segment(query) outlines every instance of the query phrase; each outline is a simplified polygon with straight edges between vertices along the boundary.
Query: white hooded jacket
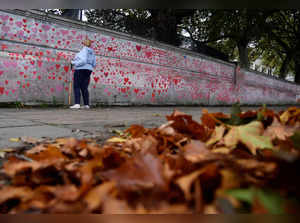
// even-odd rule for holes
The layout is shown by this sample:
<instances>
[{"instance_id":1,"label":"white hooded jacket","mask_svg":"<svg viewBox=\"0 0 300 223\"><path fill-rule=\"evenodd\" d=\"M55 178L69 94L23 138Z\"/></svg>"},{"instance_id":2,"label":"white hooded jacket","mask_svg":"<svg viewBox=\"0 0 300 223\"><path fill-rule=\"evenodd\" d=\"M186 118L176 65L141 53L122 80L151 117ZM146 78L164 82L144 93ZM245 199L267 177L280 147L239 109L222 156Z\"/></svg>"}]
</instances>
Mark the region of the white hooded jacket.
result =
<instances>
[{"instance_id":1,"label":"white hooded jacket","mask_svg":"<svg viewBox=\"0 0 300 223\"><path fill-rule=\"evenodd\" d=\"M75 70L85 69L92 70L92 72L96 65L96 60L94 50L88 47L83 47L81 51L75 55L75 57L71 62L74 66Z\"/></svg>"}]
</instances>

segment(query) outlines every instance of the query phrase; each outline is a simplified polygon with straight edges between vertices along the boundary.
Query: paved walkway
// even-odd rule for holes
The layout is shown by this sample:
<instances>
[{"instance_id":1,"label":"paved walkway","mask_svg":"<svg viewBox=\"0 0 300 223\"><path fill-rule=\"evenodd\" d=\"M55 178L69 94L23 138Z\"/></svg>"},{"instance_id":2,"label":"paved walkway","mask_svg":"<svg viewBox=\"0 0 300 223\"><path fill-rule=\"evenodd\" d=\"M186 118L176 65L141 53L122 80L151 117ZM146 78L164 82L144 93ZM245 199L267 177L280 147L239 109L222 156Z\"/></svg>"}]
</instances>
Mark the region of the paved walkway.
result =
<instances>
[{"instance_id":1,"label":"paved walkway","mask_svg":"<svg viewBox=\"0 0 300 223\"><path fill-rule=\"evenodd\" d=\"M0 148L19 146L20 144L16 142L12 142L8 139L26 136L37 138L48 137L75 137L79 138L86 137L94 137L106 139L114 134L111 132L115 129L122 130L127 128L133 124L140 124L148 128L157 127L166 122L165 115L170 115L175 109L184 112L193 116L193 119L199 121L203 107L109 107L105 108L98 108L87 110L73 110L62 108L18 109L0 108ZM230 113L230 107L205 107L212 112L219 112ZM272 109L277 110L285 109L285 107L271 107ZM246 107L241 110L248 110L254 108Z\"/></svg>"}]
</instances>

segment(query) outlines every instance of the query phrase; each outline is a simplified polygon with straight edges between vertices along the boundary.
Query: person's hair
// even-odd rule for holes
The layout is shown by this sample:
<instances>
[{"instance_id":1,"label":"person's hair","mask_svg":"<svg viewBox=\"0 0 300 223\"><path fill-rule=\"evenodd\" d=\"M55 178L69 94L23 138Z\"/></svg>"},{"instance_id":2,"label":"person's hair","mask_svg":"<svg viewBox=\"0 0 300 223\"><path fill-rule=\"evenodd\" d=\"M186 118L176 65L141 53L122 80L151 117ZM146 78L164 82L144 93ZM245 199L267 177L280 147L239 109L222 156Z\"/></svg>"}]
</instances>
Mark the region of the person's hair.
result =
<instances>
[{"instance_id":1,"label":"person's hair","mask_svg":"<svg viewBox=\"0 0 300 223\"><path fill-rule=\"evenodd\" d=\"M90 47L92 43L92 41L88 39L85 39L83 42L84 45L88 47Z\"/></svg>"}]
</instances>

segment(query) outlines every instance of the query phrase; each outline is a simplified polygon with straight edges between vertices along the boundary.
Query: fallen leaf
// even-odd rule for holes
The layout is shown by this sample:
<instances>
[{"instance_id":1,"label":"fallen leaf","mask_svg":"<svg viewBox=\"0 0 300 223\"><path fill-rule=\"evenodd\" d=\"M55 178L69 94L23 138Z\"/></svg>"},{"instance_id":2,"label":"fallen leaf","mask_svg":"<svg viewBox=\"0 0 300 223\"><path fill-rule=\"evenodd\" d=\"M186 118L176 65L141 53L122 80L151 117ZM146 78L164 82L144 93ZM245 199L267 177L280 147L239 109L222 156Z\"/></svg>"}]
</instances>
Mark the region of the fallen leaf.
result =
<instances>
[{"instance_id":1,"label":"fallen leaf","mask_svg":"<svg viewBox=\"0 0 300 223\"><path fill-rule=\"evenodd\" d=\"M5 158L6 153L14 152L16 150L9 148L3 148L5 149L0 149L0 158Z\"/></svg>"},{"instance_id":2,"label":"fallen leaf","mask_svg":"<svg viewBox=\"0 0 300 223\"><path fill-rule=\"evenodd\" d=\"M174 122L171 126L178 132L182 134L188 134L191 138L196 139L204 140L205 142L211 133L212 132L205 130L204 126L193 120L191 115L187 115L183 113L176 111L174 111L170 116L166 116L166 117L168 121L174 121Z\"/></svg>"},{"instance_id":3,"label":"fallen leaf","mask_svg":"<svg viewBox=\"0 0 300 223\"><path fill-rule=\"evenodd\" d=\"M224 126L220 125L221 126L218 126L215 128L213 133L212 134L212 135L206 143L207 146L210 146L214 144L223 138L224 133L226 129Z\"/></svg>"},{"instance_id":4,"label":"fallen leaf","mask_svg":"<svg viewBox=\"0 0 300 223\"><path fill-rule=\"evenodd\" d=\"M167 187L166 181L163 175L163 166L161 161L151 153L147 153L145 154L138 154L133 158L129 159L116 170L110 170L102 174L105 177L109 180L117 182L119 188L130 191L134 191L138 190L155 188L160 191L166 191Z\"/></svg>"},{"instance_id":5,"label":"fallen leaf","mask_svg":"<svg viewBox=\"0 0 300 223\"><path fill-rule=\"evenodd\" d=\"M0 207L4 209L3 205L6 201L14 199L16 199L22 202L25 202L29 200L33 197L34 194L32 190L28 187L17 187L11 186L13 187L9 187L1 188L0 191ZM16 202L12 205L17 206L18 204L18 202ZM0 213L3 213L1 209L0 208ZM9 207L12 208L14 207Z\"/></svg>"},{"instance_id":6,"label":"fallen leaf","mask_svg":"<svg viewBox=\"0 0 300 223\"><path fill-rule=\"evenodd\" d=\"M92 211L99 207L102 203L109 192L114 188L115 188L116 184L115 182L106 182L104 183L99 185L90 190L87 194L83 199L84 201L87 205L87 209L88 211Z\"/></svg>"},{"instance_id":7,"label":"fallen leaf","mask_svg":"<svg viewBox=\"0 0 300 223\"><path fill-rule=\"evenodd\" d=\"M105 142L114 143L122 143L127 141L128 140L123 138L117 137L113 137L109 139Z\"/></svg>"},{"instance_id":8,"label":"fallen leaf","mask_svg":"<svg viewBox=\"0 0 300 223\"><path fill-rule=\"evenodd\" d=\"M189 161L195 163L216 159L217 156L207 149L206 144L198 140L192 140L192 141L183 147L184 154L184 158Z\"/></svg>"},{"instance_id":9,"label":"fallen leaf","mask_svg":"<svg viewBox=\"0 0 300 223\"><path fill-rule=\"evenodd\" d=\"M278 138L276 139L284 140L289 137L293 135L297 126L293 127L289 126L286 126L280 123L277 119L278 118L274 118L273 121L273 123L269 126L268 127L264 132L263 136L269 137L272 140Z\"/></svg>"},{"instance_id":10,"label":"fallen leaf","mask_svg":"<svg viewBox=\"0 0 300 223\"><path fill-rule=\"evenodd\" d=\"M20 140L20 138L10 138L9 140L12 142L19 142Z\"/></svg>"},{"instance_id":11,"label":"fallen leaf","mask_svg":"<svg viewBox=\"0 0 300 223\"><path fill-rule=\"evenodd\" d=\"M299 150L300 148L300 130L295 131L294 133L290 138L292 141L295 148Z\"/></svg>"},{"instance_id":12,"label":"fallen leaf","mask_svg":"<svg viewBox=\"0 0 300 223\"><path fill-rule=\"evenodd\" d=\"M41 140L31 137L21 137L21 139L20 139L23 143L32 144L36 144L41 141Z\"/></svg>"},{"instance_id":13,"label":"fallen leaf","mask_svg":"<svg viewBox=\"0 0 300 223\"><path fill-rule=\"evenodd\" d=\"M253 155L256 155L256 151L259 149L272 149L273 147L272 143L270 138L262 135L264 129L262 123L257 121L255 121L245 125L237 126L233 126L225 136L224 138L224 142L227 147L231 148L235 148L239 142L240 142L247 146L247 147Z\"/></svg>"},{"instance_id":14,"label":"fallen leaf","mask_svg":"<svg viewBox=\"0 0 300 223\"><path fill-rule=\"evenodd\" d=\"M181 189L184 193L185 197L185 199L189 201L190 200L192 199L192 195L190 191L192 185L198 177L206 171L206 168L202 168L202 169L195 171L192 173L181 177L176 180L176 183Z\"/></svg>"}]
</instances>

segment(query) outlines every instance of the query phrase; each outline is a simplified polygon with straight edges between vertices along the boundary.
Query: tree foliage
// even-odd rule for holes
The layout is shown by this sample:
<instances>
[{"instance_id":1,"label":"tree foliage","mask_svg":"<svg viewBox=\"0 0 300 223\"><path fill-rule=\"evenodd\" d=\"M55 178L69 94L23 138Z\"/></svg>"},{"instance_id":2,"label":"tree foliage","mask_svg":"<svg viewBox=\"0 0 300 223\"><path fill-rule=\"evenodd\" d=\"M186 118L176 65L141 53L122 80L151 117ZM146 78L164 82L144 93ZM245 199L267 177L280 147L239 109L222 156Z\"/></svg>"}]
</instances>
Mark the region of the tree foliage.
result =
<instances>
[{"instance_id":1,"label":"tree foliage","mask_svg":"<svg viewBox=\"0 0 300 223\"><path fill-rule=\"evenodd\" d=\"M181 22L183 18L192 14L196 10L186 9L175 9L177 10L169 9L91 9L93 10L88 10L86 14L89 22L108 28L137 35L148 38L178 46L180 43L178 30L178 26Z\"/></svg>"}]
</instances>

